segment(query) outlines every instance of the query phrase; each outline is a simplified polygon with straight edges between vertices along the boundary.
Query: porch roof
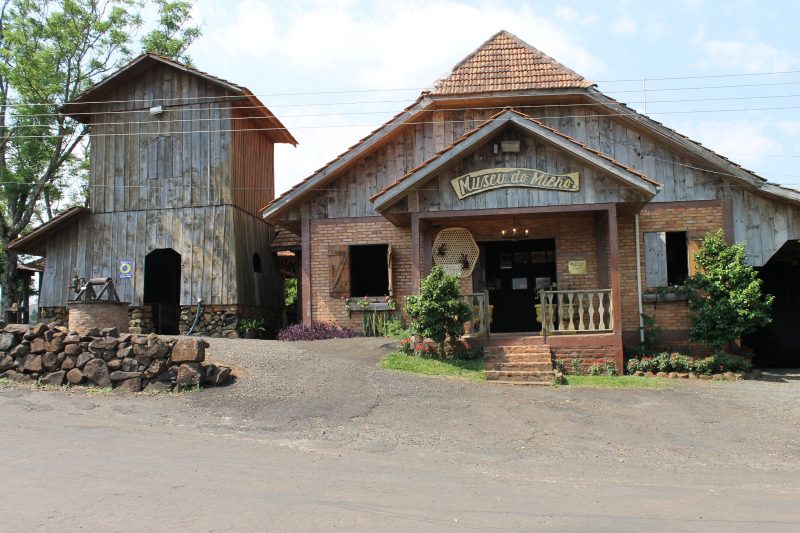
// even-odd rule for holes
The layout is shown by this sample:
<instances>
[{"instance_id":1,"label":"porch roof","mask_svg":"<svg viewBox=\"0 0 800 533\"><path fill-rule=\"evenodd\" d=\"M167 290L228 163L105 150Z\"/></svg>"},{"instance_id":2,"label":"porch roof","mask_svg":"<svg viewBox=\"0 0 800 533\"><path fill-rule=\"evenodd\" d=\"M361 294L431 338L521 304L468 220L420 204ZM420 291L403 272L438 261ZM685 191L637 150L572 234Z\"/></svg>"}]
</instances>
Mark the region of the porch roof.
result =
<instances>
[{"instance_id":1,"label":"porch roof","mask_svg":"<svg viewBox=\"0 0 800 533\"><path fill-rule=\"evenodd\" d=\"M444 148L397 180L374 195L370 198L379 212L387 208L402 198L404 194L433 175L508 124L513 123L537 137L568 152L577 159L611 174L651 198L657 194L660 184L656 181L600 151L593 149L568 135L511 107L496 114Z\"/></svg>"}]
</instances>

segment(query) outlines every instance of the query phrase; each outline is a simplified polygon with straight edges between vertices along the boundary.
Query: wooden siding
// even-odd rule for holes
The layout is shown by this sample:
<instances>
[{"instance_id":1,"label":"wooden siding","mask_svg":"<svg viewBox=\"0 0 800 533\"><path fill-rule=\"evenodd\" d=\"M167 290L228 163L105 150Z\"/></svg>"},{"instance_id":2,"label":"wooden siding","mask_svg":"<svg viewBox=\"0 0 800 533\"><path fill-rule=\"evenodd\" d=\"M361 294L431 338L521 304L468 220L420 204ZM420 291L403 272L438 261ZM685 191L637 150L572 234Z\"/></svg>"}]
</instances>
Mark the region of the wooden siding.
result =
<instances>
[{"instance_id":1,"label":"wooden siding","mask_svg":"<svg viewBox=\"0 0 800 533\"><path fill-rule=\"evenodd\" d=\"M260 211L268 202L274 198L274 142L262 132L256 131L245 131L258 127L252 120L246 120L241 110L233 109L232 113L233 123L232 144L230 148L232 163L232 182L233 204L255 216L260 217Z\"/></svg>"},{"instance_id":2,"label":"wooden siding","mask_svg":"<svg viewBox=\"0 0 800 533\"><path fill-rule=\"evenodd\" d=\"M284 293L280 285L281 279L276 263L271 256L269 244L274 235L274 229L261 219L237 208L233 208L233 222L235 245L235 259L231 256L226 256L231 263L235 265L235 274L238 297L237 303L249 305L272 307L280 307L281 303L274 298ZM259 254L262 270L260 274L255 272L253 258L254 254Z\"/></svg>"},{"instance_id":3,"label":"wooden siding","mask_svg":"<svg viewBox=\"0 0 800 533\"><path fill-rule=\"evenodd\" d=\"M50 236L47 242L46 263L39 306L59 306L73 296L66 287L76 270L80 277L114 277L119 297L135 306L142 305L145 256L154 249L171 248L181 255L181 279L180 304L193 305L200 297L208 304L250 304L253 296L238 295L239 279L237 272L236 236L239 231L234 225L236 209L229 206L210 206L202 208L186 208L93 214ZM134 276L129 279L118 279L117 269L118 260L132 259L134 263Z\"/></svg>"},{"instance_id":4,"label":"wooden siding","mask_svg":"<svg viewBox=\"0 0 800 533\"><path fill-rule=\"evenodd\" d=\"M651 132L628 127L617 117L600 115L598 107L577 105L531 109L519 108L551 126L651 177L663 185L653 202L673 202L701 200L731 200L734 240L746 242L751 265L762 266L787 240L800 238L800 207L763 196L716 172L708 162L677 149ZM334 181L325 185L325 190L308 196L309 217L315 219L376 216L370 197L496 113L498 109L446 110L429 113L397 134L383 146L363 157ZM582 165L583 184L594 183L593 187L576 194L559 192L509 189L495 195L495 199L482 199L487 193L456 203L448 197L449 181L458 171L436 177L422 186L419 195L419 210L467 209L524 205L552 205L630 200L629 192L614 180ZM527 166L555 172L569 167L568 156L553 149L535 143L526 154L510 154L497 162L492 153L489 160L471 159L462 163L462 168L474 169L495 166Z\"/></svg>"}]
</instances>

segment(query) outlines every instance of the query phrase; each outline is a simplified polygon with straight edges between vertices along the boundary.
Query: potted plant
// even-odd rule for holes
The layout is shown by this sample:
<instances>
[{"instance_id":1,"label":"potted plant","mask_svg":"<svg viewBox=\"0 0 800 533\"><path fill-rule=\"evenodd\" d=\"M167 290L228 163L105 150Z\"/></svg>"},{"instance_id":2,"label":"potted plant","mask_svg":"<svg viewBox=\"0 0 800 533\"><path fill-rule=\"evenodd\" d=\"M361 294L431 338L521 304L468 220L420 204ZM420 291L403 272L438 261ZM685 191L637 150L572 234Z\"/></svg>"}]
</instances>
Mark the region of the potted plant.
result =
<instances>
[{"instance_id":1,"label":"potted plant","mask_svg":"<svg viewBox=\"0 0 800 533\"><path fill-rule=\"evenodd\" d=\"M255 339L260 338L265 331L264 324L264 320L260 319L241 319L237 325L237 329L242 336L246 339Z\"/></svg>"}]
</instances>

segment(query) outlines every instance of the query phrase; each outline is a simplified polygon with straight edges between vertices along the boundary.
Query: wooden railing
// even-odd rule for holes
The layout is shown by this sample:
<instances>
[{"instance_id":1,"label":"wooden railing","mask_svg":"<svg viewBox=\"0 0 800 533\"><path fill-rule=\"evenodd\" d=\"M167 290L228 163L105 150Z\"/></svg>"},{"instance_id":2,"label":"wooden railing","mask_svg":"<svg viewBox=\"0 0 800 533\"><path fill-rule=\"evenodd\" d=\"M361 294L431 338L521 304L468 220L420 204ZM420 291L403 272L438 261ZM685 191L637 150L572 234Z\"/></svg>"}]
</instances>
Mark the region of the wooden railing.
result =
<instances>
[{"instance_id":1,"label":"wooden railing","mask_svg":"<svg viewBox=\"0 0 800 533\"><path fill-rule=\"evenodd\" d=\"M489 335L489 325L491 318L488 293L486 292L462 295L462 298L472 310L472 317L470 321L465 322L465 334L475 336Z\"/></svg>"},{"instance_id":2,"label":"wooden railing","mask_svg":"<svg viewBox=\"0 0 800 533\"><path fill-rule=\"evenodd\" d=\"M539 291L539 298L542 305L542 332L543 336L554 334L577 333L599 333L613 331L613 302L611 289L597 290L573 290Z\"/></svg>"}]
</instances>

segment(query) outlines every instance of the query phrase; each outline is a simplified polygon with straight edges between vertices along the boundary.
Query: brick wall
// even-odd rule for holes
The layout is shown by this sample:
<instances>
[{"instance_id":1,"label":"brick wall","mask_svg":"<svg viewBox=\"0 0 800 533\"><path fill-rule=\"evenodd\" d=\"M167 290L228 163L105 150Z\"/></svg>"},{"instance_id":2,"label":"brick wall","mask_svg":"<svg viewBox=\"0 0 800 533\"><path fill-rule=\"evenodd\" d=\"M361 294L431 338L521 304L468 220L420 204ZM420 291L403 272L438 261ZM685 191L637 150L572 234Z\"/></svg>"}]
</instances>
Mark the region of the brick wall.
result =
<instances>
[{"instance_id":1,"label":"brick wall","mask_svg":"<svg viewBox=\"0 0 800 533\"><path fill-rule=\"evenodd\" d=\"M389 244L393 249L393 283L395 294L402 308L404 301L404 297L412 293L411 264L411 228L401 228L380 217L368 217L360 220L344 219L312 220L310 224L311 230L311 289L312 319L316 321L332 322L360 330L362 326L362 312L353 311L351 317L347 318L343 299L331 298L329 294L330 272L328 249L329 245Z\"/></svg>"},{"instance_id":2,"label":"brick wall","mask_svg":"<svg viewBox=\"0 0 800 533\"><path fill-rule=\"evenodd\" d=\"M719 202L697 202L684 205L673 203L663 205L651 204L645 207L640 213L640 255L642 274L642 289L646 292L644 245L643 234L647 232L666 231L687 231L689 237L700 236L724 227L723 208ZM634 234L634 216L618 216L620 247L620 275L622 298L622 310L623 332L626 344L639 344L639 321L637 301L636 260ZM658 325L662 329L661 342L666 345L686 347L690 316L687 301L660 301L653 303L647 302L643 303L643 313L654 316Z\"/></svg>"}]
</instances>

